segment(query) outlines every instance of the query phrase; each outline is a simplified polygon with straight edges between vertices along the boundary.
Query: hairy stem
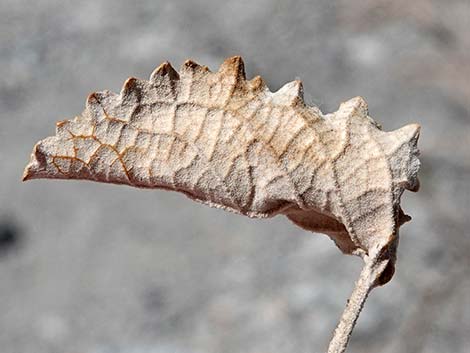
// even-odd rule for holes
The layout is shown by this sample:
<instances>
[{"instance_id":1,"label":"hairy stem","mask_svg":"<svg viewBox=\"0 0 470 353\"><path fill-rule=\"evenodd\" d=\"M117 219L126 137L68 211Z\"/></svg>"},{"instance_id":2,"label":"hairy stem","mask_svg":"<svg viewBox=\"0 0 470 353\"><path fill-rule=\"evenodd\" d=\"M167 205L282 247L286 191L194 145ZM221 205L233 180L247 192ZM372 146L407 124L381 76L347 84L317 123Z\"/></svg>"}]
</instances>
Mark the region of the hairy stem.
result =
<instances>
[{"instance_id":1,"label":"hairy stem","mask_svg":"<svg viewBox=\"0 0 470 353\"><path fill-rule=\"evenodd\" d=\"M334 332L333 337L330 342L327 353L344 353L357 320L367 298L370 292L376 285L377 280L383 272L390 260L382 260L377 256L363 258L365 261L364 266L356 283L352 293L347 303L346 307Z\"/></svg>"}]
</instances>

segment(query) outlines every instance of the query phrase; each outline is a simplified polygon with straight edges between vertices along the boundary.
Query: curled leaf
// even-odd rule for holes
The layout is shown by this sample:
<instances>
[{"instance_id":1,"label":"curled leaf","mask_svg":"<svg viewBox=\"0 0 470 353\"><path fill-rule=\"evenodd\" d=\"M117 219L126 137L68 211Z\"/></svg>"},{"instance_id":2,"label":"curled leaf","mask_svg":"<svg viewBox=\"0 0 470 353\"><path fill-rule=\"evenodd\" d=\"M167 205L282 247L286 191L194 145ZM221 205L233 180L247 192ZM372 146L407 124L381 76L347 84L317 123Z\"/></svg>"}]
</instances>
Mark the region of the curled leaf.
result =
<instances>
[{"instance_id":1,"label":"curled leaf","mask_svg":"<svg viewBox=\"0 0 470 353\"><path fill-rule=\"evenodd\" d=\"M40 178L63 179L81 179L146 188L160 188L182 192L193 199L209 205L253 217L269 217L282 213L304 229L329 235L343 252L365 257L375 254L387 259L388 266L375 280L377 285L386 283L393 274L399 226L410 218L400 209L400 198L404 189L416 191L419 185L417 175L419 167L417 144L419 125L412 124L391 132L382 131L380 126L369 117L366 102L359 96L342 104L337 112L325 115L316 107L305 105L303 98L302 82L289 82L276 92L271 92L260 77L246 80L242 58L237 57L227 58L216 73L188 59L177 73L167 61L159 66L147 80L128 78L119 94L106 91L89 94L84 112L73 119L58 122L55 136L49 137L37 143L24 173L24 180Z\"/></svg>"}]
</instances>

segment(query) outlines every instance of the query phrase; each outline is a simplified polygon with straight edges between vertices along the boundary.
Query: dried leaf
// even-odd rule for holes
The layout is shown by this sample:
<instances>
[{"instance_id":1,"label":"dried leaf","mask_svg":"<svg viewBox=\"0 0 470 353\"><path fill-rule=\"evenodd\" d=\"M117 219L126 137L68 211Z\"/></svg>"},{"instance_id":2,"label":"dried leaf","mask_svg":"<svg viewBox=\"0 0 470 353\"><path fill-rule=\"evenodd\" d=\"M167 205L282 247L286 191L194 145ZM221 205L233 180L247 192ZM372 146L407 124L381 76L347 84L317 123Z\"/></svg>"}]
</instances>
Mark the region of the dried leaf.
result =
<instances>
[{"instance_id":1,"label":"dried leaf","mask_svg":"<svg viewBox=\"0 0 470 353\"><path fill-rule=\"evenodd\" d=\"M387 268L374 279L375 285L386 283L393 274L399 226L409 219L400 209L400 197L405 188L416 192L418 185L417 173L419 168L417 144L419 125L412 124L391 132L384 132L368 115L367 103L359 96L342 104L336 113L323 115L318 108L306 105L303 100L301 81L289 82L273 94L259 76L246 81L243 61L239 56L226 59L216 74L190 60L185 62L178 74L169 63L163 63L151 75L149 81L131 78L126 81L119 95L108 91L92 93L88 98L84 112L74 119L58 122L56 135L37 142L23 178L82 179L147 188L160 188L178 191L200 202L253 217L269 217L283 213L296 224L308 230L328 234L343 252L366 257L373 253L387 259Z\"/></svg>"}]
</instances>

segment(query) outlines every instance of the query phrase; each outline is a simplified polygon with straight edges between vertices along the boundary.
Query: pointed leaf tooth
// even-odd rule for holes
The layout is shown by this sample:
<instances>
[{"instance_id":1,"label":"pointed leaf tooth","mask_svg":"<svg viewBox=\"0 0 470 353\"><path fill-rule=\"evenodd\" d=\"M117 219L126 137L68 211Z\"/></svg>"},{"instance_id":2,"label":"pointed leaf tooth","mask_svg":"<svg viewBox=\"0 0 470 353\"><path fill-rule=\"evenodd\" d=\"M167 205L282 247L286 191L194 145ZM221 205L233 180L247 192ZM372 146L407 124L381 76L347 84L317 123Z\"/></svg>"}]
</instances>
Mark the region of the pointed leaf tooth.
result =
<instances>
[{"instance_id":1,"label":"pointed leaf tooth","mask_svg":"<svg viewBox=\"0 0 470 353\"><path fill-rule=\"evenodd\" d=\"M56 128L61 128L67 124L68 122L68 120L60 120L62 121L57 121L56 124Z\"/></svg>"},{"instance_id":2,"label":"pointed leaf tooth","mask_svg":"<svg viewBox=\"0 0 470 353\"><path fill-rule=\"evenodd\" d=\"M198 70L202 69L202 66L190 59L187 59L183 64L181 68L181 72L187 71L192 72L198 71Z\"/></svg>"},{"instance_id":3,"label":"pointed leaf tooth","mask_svg":"<svg viewBox=\"0 0 470 353\"><path fill-rule=\"evenodd\" d=\"M87 96L85 111L89 117L90 119L98 121L102 119L103 117L103 111L102 106L101 106L99 97L98 92L94 92L90 94Z\"/></svg>"},{"instance_id":4,"label":"pointed leaf tooth","mask_svg":"<svg viewBox=\"0 0 470 353\"><path fill-rule=\"evenodd\" d=\"M340 111L345 114L350 116L357 115L361 116L362 117L367 117L368 115L368 105L364 99L363 97L358 96L353 98L352 98L347 101L342 103L340 106Z\"/></svg>"},{"instance_id":5,"label":"pointed leaf tooth","mask_svg":"<svg viewBox=\"0 0 470 353\"><path fill-rule=\"evenodd\" d=\"M299 79L294 81L290 82L281 87L278 91L273 94L273 99L279 103L291 106L301 103L303 103L303 84Z\"/></svg>"},{"instance_id":6,"label":"pointed leaf tooth","mask_svg":"<svg viewBox=\"0 0 470 353\"><path fill-rule=\"evenodd\" d=\"M68 120L64 120L56 122L56 135L64 136L69 135L67 128L67 125L71 122Z\"/></svg>"},{"instance_id":7,"label":"pointed leaf tooth","mask_svg":"<svg viewBox=\"0 0 470 353\"><path fill-rule=\"evenodd\" d=\"M109 105L110 101L116 98L117 94L108 90L106 90L102 91L94 92L93 94L97 104L101 107Z\"/></svg>"},{"instance_id":8,"label":"pointed leaf tooth","mask_svg":"<svg viewBox=\"0 0 470 353\"><path fill-rule=\"evenodd\" d=\"M413 192L418 192L420 188L420 180L417 176L413 184L409 186L408 190L412 191Z\"/></svg>"},{"instance_id":9,"label":"pointed leaf tooth","mask_svg":"<svg viewBox=\"0 0 470 353\"><path fill-rule=\"evenodd\" d=\"M219 69L219 73L225 76L231 77L235 77L237 81L242 80L246 80L245 72L244 67L244 63L241 57L239 56L234 56L225 60L222 64Z\"/></svg>"},{"instance_id":10,"label":"pointed leaf tooth","mask_svg":"<svg viewBox=\"0 0 470 353\"><path fill-rule=\"evenodd\" d=\"M417 147L417 142L420 132L420 125L416 124L409 124L399 129L386 133L381 139L382 143L382 147L385 153L390 156L391 164L392 168L398 176L398 182L405 188L414 192L418 191L420 184L417 176L420 166L419 155L419 151Z\"/></svg>"},{"instance_id":11,"label":"pointed leaf tooth","mask_svg":"<svg viewBox=\"0 0 470 353\"><path fill-rule=\"evenodd\" d=\"M86 101L86 105L92 107L98 105L99 105L99 99L97 95L97 92L93 92L89 94Z\"/></svg>"},{"instance_id":12,"label":"pointed leaf tooth","mask_svg":"<svg viewBox=\"0 0 470 353\"><path fill-rule=\"evenodd\" d=\"M420 125L416 124L408 124L394 131L388 132L383 135L382 139L384 146L384 150L387 154L391 154L395 153L404 145L408 145L411 151L411 153L417 157L419 156L419 151L417 147L417 142L419 137L420 131Z\"/></svg>"},{"instance_id":13,"label":"pointed leaf tooth","mask_svg":"<svg viewBox=\"0 0 470 353\"><path fill-rule=\"evenodd\" d=\"M134 77L129 77L125 82L121 90L120 95L123 105L125 105L132 102L136 104L140 101L142 94L142 90L144 89L144 85L142 81Z\"/></svg>"},{"instance_id":14,"label":"pointed leaf tooth","mask_svg":"<svg viewBox=\"0 0 470 353\"><path fill-rule=\"evenodd\" d=\"M176 71L168 61L165 61L153 71L151 75L149 80L153 83L154 83L158 82L159 78L161 78L167 76L171 80L177 80L179 79L179 75Z\"/></svg>"},{"instance_id":15,"label":"pointed leaf tooth","mask_svg":"<svg viewBox=\"0 0 470 353\"><path fill-rule=\"evenodd\" d=\"M249 86L252 91L257 91L266 89L266 87L267 87L265 82L262 78L260 75L256 76L252 79L248 81L247 82Z\"/></svg>"},{"instance_id":16,"label":"pointed leaf tooth","mask_svg":"<svg viewBox=\"0 0 470 353\"><path fill-rule=\"evenodd\" d=\"M421 126L418 124L409 124L402 128L397 131L401 132L408 142L410 148L411 156L407 170L407 175L408 181L407 189L413 192L417 192L420 187L420 182L418 176L419 169L421 164L419 158L420 152L417 146L417 143L420 133Z\"/></svg>"},{"instance_id":17,"label":"pointed leaf tooth","mask_svg":"<svg viewBox=\"0 0 470 353\"><path fill-rule=\"evenodd\" d=\"M399 208L397 218L397 222L398 226L400 226L407 222L411 221L412 217L404 213L404 212L400 205Z\"/></svg>"},{"instance_id":18,"label":"pointed leaf tooth","mask_svg":"<svg viewBox=\"0 0 470 353\"><path fill-rule=\"evenodd\" d=\"M32 155L31 153L30 161L26 167L23 174L22 180L25 181L33 179L38 178L38 174L41 170L45 170L45 166L47 163L45 155L40 148L41 142L38 142L33 148Z\"/></svg>"},{"instance_id":19,"label":"pointed leaf tooth","mask_svg":"<svg viewBox=\"0 0 470 353\"><path fill-rule=\"evenodd\" d=\"M34 146L30 159L30 161L26 167L23 174L23 181L41 178L64 178L64 175L60 173L53 159L60 157L67 158L73 158L73 142L69 139L64 140L56 136L51 137L48 137L40 141Z\"/></svg>"},{"instance_id":20,"label":"pointed leaf tooth","mask_svg":"<svg viewBox=\"0 0 470 353\"><path fill-rule=\"evenodd\" d=\"M102 120L105 116L104 106L109 106L112 101L118 97L116 93L106 90L100 91L91 93L87 98L86 103L86 107L84 111L77 119L83 119L87 120L89 119L93 120L98 121Z\"/></svg>"},{"instance_id":21,"label":"pointed leaf tooth","mask_svg":"<svg viewBox=\"0 0 470 353\"><path fill-rule=\"evenodd\" d=\"M129 77L125 82L121 90L121 96L125 96L129 94L129 93L137 88L138 84L137 85L138 79L134 77Z\"/></svg>"},{"instance_id":22,"label":"pointed leaf tooth","mask_svg":"<svg viewBox=\"0 0 470 353\"><path fill-rule=\"evenodd\" d=\"M393 131L391 133L395 134L395 135L398 139L399 140L403 142L408 142L415 145L419 137L420 131L421 128L419 124L410 124L403 126L403 127Z\"/></svg>"}]
</instances>

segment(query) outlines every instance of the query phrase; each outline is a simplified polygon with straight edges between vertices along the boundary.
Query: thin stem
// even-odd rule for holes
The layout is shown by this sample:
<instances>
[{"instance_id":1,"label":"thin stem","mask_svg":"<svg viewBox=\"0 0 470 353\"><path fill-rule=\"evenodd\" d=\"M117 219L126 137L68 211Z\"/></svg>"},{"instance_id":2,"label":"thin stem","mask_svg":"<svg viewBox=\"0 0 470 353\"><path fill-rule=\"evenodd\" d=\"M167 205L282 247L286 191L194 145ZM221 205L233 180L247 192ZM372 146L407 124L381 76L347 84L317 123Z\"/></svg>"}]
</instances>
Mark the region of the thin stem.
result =
<instances>
[{"instance_id":1,"label":"thin stem","mask_svg":"<svg viewBox=\"0 0 470 353\"><path fill-rule=\"evenodd\" d=\"M347 303L346 307L334 332L332 340L330 342L327 353L344 353L347 347L348 342L357 320L367 298L370 292L376 286L376 281L382 273L390 260L380 260L378 256L372 257L364 257L365 262L364 266L356 283L353 291Z\"/></svg>"}]
</instances>

